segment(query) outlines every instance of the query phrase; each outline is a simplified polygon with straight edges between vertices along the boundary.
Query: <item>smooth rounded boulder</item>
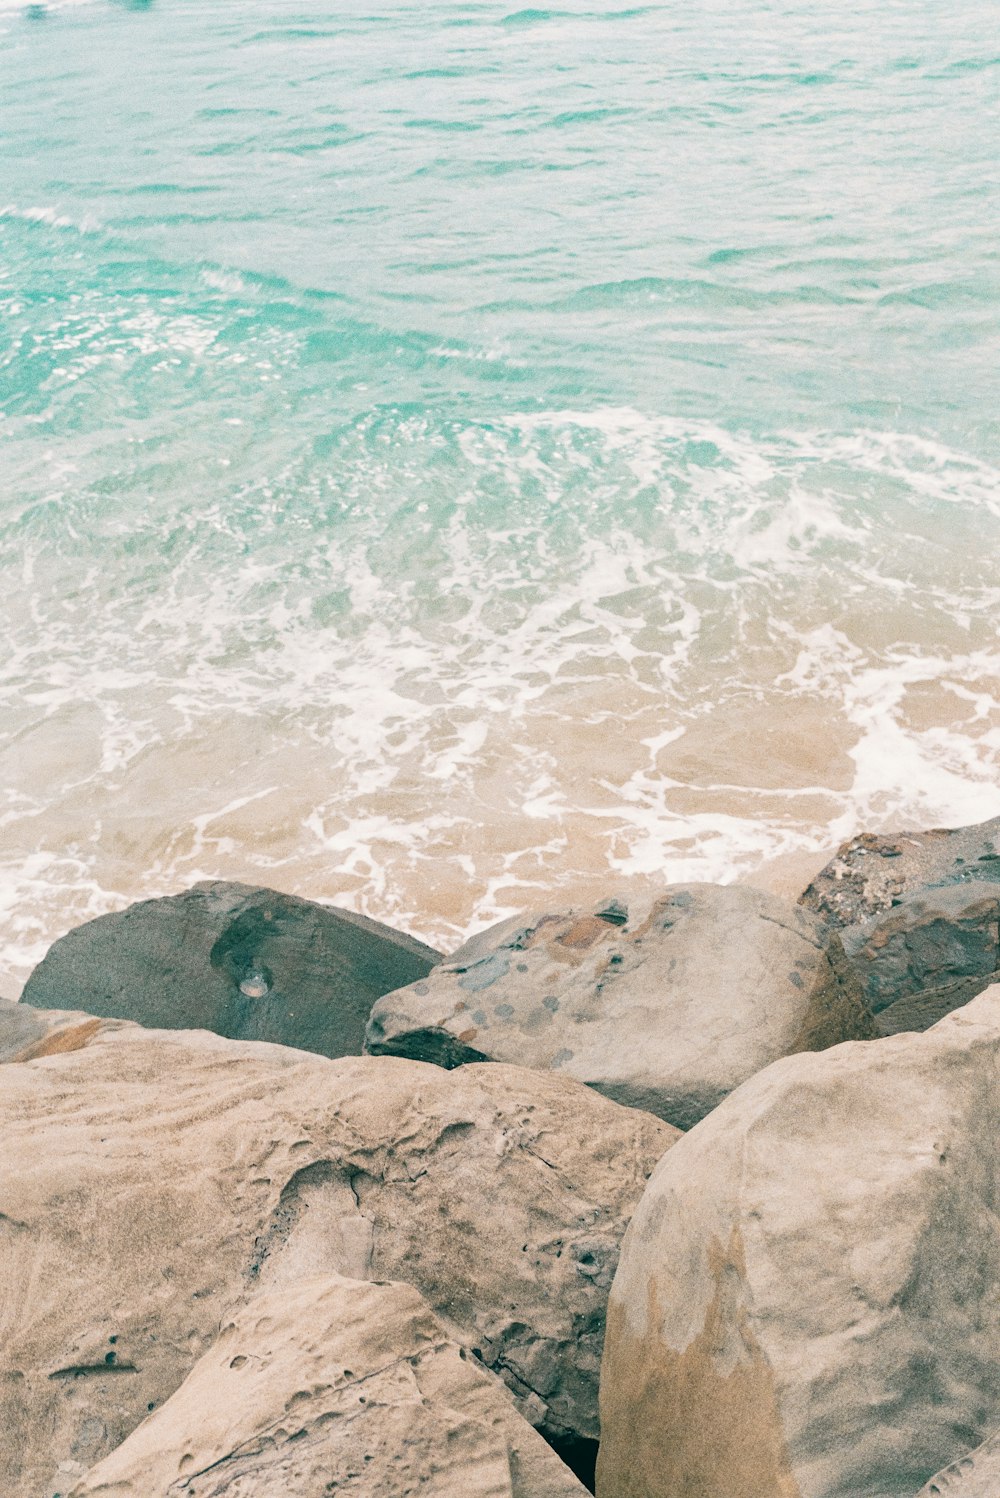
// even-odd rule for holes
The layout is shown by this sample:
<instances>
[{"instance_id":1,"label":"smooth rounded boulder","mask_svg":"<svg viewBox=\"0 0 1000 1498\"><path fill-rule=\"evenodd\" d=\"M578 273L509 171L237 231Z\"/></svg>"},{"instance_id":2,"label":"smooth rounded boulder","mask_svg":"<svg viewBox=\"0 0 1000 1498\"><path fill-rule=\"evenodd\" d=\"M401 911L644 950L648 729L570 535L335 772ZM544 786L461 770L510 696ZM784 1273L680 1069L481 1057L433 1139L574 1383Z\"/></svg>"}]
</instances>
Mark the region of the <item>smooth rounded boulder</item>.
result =
<instances>
[{"instance_id":1,"label":"smooth rounded boulder","mask_svg":"<svg viewBox=\"0 0 1000 1498\"><path fill-rule=\"evenodd\" d=\"M236 1312L172 1397L72 1488L67 1498L132 1498L183 1493L186 1498L218 1498L222 1493L248 1498L309 1498L336 1493L337 1498L406 1498L418 1491L427 1498L585 1498L586 1490L517 1411L506 1388L464 1353L415 1290L405 1285L361 1283L333 1275L257 1296Z\"/></svg>"},{"instance_id":2,"label":"smooth rounded boulder","mask_svg":"<svg viewBox=\"0 0 1000 1498\"><path fill-rule=\"evenodd\" d=\"M0 1351L0 1493L9 1498L65 1491L59 1463L74 1462L85 1472L101 1461L172 1395L238 1309L252 1297L330 1273L360 1280L405 1282L420 1291L454 1338L512 1389L521 1412L564 1449L597 1439L597 1390L607 1297L625 1227L654 1164L679 1136L656 1118L612 1104L571 1080L495 1065L455 1071L389 1058L324 1058L283 1047L226 1040L205 1032L149 1031L128 1023L109 1032L98 1025L77 1049L0 1067L0 1276L8 1309Z\"/></svg>"},{"instance_id":3,"label":"smooth rounded boulder","mask_svg":"<svg viewBox=\"0 0 1000 1498\"><path fill-rule=\"evenodd\" d=\"M659 898L632 904L616 899L586 911L553 912L509 920L475 937L425 978L380 1000L373 1008L366 1035L368 1053L418 1058L449 1067L487 1058L574 1077L620 1103L648 1110L682 1129L691 1127L748 1077L781 1056L875 1035L874 1024L839 940L820 918L769 893L744 886L690 885L669 886Z\"/></svg>"},{"instance_id":4,"label":"smooth rounded boulder","mask_svg":"<svg viewBox=\"0 0 1000 1498\"><path fill-rule=\"evenodd\" d=\"M996 1147L1000 1077L1000 987L994 987L928 1031L781 1060L743 1086L669 1152L653 1175L626 1236L611 1296L602 1377L598 1498L909 1498L956 1454L976 1444L1000 1423L997 1349L1000 1344L1000 1154Z\"/></svg>"},{"instance_id":5,"label":"smooth rounded boulder","mask_svg":"<svg viewBox=\"0 0 1000 1498\"><path fill-rule=\"evenodd\" d=\"M54 944L28 979L20 1002L43 1010L80 1009L92 1015L131 1020L150 1028L207 1029L229 1038L259 1040L294 1046L331 1057L361 1054L367 1016L379 995L428 975L441 955L408 935L356 914L267 889L229 882L203 882L178 895L144 901L76 927Z\"/></svg>"}]
</instances>

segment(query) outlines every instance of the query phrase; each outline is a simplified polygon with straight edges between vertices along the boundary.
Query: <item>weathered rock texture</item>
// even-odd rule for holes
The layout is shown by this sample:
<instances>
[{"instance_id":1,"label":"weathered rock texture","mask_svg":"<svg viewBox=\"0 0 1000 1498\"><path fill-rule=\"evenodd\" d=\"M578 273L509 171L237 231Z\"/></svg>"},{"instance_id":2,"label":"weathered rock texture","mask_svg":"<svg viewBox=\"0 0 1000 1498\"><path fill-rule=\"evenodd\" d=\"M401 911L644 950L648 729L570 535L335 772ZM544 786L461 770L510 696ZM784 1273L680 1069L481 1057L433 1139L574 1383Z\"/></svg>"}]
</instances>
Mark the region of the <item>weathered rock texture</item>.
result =
<instances>
[{"instance_id":1,"label":"weathered rock texture","mask_svg":"<svg viewBox=\"0 0 1000 1498\"><path fill-rule=\"evenodd\" d=\"M457 1345L415 1290L400 1284L367 1285L332 1275L257 1296L235 1314L174 1395L72 1489L69 1498L237 1498L314 1498L335 1492L338 1498L405 1498L418 1492L428 1498L584 1498L586 1491L515 1408L506 1388Z\"/></svg>"},{"instance_id":2,"label":"weathered rock texture","mask_svg":"<svg viewBox=\"0 0 1000 1498\"><path fill-rule=\"evenodd\" d=\"M690 1127L749 1076L778 1057L876 1033L839 941L819 918L770 894L742 886L670 886L655 903L626 908L619 900L589 912L552 913L510 920L474 938L424 980L382 999L373 1009L365 1044L370 1053L406 1055L448 1066L485 1059L562 1071L620 1102L648 1110L682 1128Z\"/></svg>"},{"instance_id":3,"label":"weathered rock texture","mask_svg":"<svg viewBox=\"0 0 1000 1498\"><path fill-rule=\"evenodd\" d=\"M918 1498L939 1498L942 1494L950 1498L996 1498L1000 1491L1000 1433L996 1433L975 1450L951 1463L934 1477L918 1494Z\"/></svg>"},{"instance_id":4,"label":"weathered rock texture","mask_svg":"<svg viewBox=\"0 0 1000 1498\"><path fill-rule=\"evenodd\" d=\"M968 881L1000 880L1000 817L964 828L890 834L863 834L845 843L799 898L801 904L840 925L856 924L888 909L903 896L928 887Z\"/></svg>"},{"instance_id":5,"label":"weathered rock texture","mask_svg":"<svg viewBox=\"0 0 1000 1498\"><path fill-rule=\"evenodd\" d=\"M602 1380L598 1498L910 1498L956 1451L971 1447L1000 1422L1000 1152L996 1147L1000 1069L1000 988L992 988L928 1032L783 1060L746 1084L668 1154L655 1173L629 1228L612 1292Z\"/></svg>"},{"instance_id":6,"label":"weathered rock texture","mask_svg":"<svg viewBox=\"0 0 1000 1498\"><path fill-rule=\"evenodd\" d=\"M91 1041L98 1032L121 1030L124 1022L98 1019L75 1011L42 1011L6 1000L0 1000L0 1063L21 1062L80 1049Z\"/></svg>"},{"instance_id":7,"label":"weathered rock texture","mask_svg":"<svg viewBox=\"0 0 1000 1498\"><path fill-rule=\"evenodd\" d=\"M929 1024L989 986L1000 966L1000 883L977 881L923 890L904 897L888 911L841 931L845 950L860 979L871 1010L878 1013L921 995L925 1002L905 1006L908 1018L916 1023L925 1014ZM888 1021L892 1030L902 1029L898 1014Z\"/></svg>"},{"instance_id":8,"label":"weathered rock texture","mask_svg":"<svg viewBox=\"0 0 1000 1498\"><path fill-rule=\"evenodd\" d=\"M454 1072L389 1058L329 1060L284 1048L223 1040L208 1033L149 1031L126 1024L111 1033L98 1029L79 1050L0 1068L0 1484L4 1498L32 1498L64 1490L56 1471L64 1460L88 1470L168 1398L249 1296L330 1272L361 1280L403 1280L420 1290L455 1337L503 1376L531 1420L557 1438L596 1437L598 1376L606 1300L623 1231L654 1163L677 1136L658 1119L616 1106L568 1079L493 1065Z\"/></svg>"},{"instance_id":9,"label":"weathered rock texture","mask_svg":"<svg viewBox=\"0 0 1000 1498\"><path fill-rule=\"evenodd\" d=\"M207 882L175 896L145 901L86 923L56 942L29 978L21 1002L43 1009L82 1009L93 1015L130 1019L151 1028L205 1028L227 1037L278 1042L333 1057L361 1053L367 1015L378 996L427 975L441 955L412 938L361 916L266 889L225 882Z\"/></svg>"},{"instance_id":10,"label":"weathered rock texture","mask_svg":"<svg viewBox=\"0 0 1000 1498\"><path fill-rule=\"evenodd\" d=\"M944 1016L965 1004L993 983L1000 983L1000 972L996 972L985 981L980 977L971 977L924 989L894 1002L876 1016L876 1024L882 1036L907 1031L922 1031L929 1028Z\"/></svg>"}]
</instances>

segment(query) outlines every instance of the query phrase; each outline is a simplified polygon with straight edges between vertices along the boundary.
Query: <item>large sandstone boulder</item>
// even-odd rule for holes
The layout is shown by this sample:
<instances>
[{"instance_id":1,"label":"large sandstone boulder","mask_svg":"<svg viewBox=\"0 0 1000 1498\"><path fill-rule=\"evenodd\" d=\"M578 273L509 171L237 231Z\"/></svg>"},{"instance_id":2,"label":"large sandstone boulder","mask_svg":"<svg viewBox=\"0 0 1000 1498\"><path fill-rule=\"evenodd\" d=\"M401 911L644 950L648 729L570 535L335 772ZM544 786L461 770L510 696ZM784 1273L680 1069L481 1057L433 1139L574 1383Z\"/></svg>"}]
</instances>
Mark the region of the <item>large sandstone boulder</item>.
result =
<instances>
[{"instance_id":1,"label":"large sandstone boulder","mask_svg":"<svg viewBox=\"0 0 1000 1498\"><path fill-rule=\"evenodd\" d=\"M742 1081L778 1057L876 1033L839 941L818 917L765 892L742 886L691 885L670 886L659 899L627 906L619 900L593 910L515 918L475 937L425 979L377 1002L365 1039L368 1052L421 1058L446 1066L485 1059L562 1072L625 1104L648 1110L682 1128L691 1127Z\"/></svg>"},{"instance_id":2,"label":"large sandstone boulder","mask_svg":"<svg viewBox=\"0 0 1000 1498\"><path fill-rule=\"evenodd\" d=\"M259 1295L235 1313L174 1395L72 1489L69 1498L217 1498L221 1493L247 1498L310 1498L336 1493L337 1498L405 1498L418 1492L426 1498L585 1498L586 1490L513 1406L508 1390L461 1349L415 1291L400 1284L373 1285L330 1276Z\"/></svg>"},{"instance_id":3,"label":"large sandstone boulder","mask_svg":"<svg viewBox=\"0 0 1000 1498\"><path fill-rule=\"evenodd\" d=\"M951 1463L934 1477L920 1492L917 1498L966 1498L996 1498L1000 1491L1000 1433L996 1433L979 1447Z\"/></svg>"},{"instance_id":4,"label":"large sandstone boulder","mask_svg":"<svg viewBox=\"0 0 1000 1498\"><path fill-rule=\"evenodd\" d=\"M1000 1073L1000 988L994 987L928 1031L781 1061L747 1083L669 1153L651 1179L626 1237L611 1297L601 1391L602 1436L597 1487L599 1498L910 1498L957 1451L969 1448L1000 1423L1000 1218L1000 1152L996 1148Z\"/></svg>"},{"instance_id":5,"label":"large sandstone boulder","mask_svg":"<svg viewBox=\"0 0 1000 1498\"><path fill-rule=\"evenodd\" d=\"M894 907L861 923L842 929L841 936L848 956L861 981L869 1005L874 1013L886 1012L888 1029L899 1031L903 1012L911 1027L923 1028L990 985L1000 967L1000 883L976 881L921 890L902 898ZM906 1008L893 1015L889 1011L903 1004ZM904 1003L917 998L923 1002Z\"/></svg>"},{"instance_id":6,"label":"large sandstone boulder","mask_svg":"<svg viewBox=\"0 0 1000 1498\"><path fill-rule=\"evenodd\" d=\"M800 903L838 925L852 925L889 909L905 895L934 886L971 881L1000 881L1000 817L968 827L890 834L862 834L845 843L800 896Z\"/></svg>"},{"instance_id":7,"label":"large sandstone boulder","mask_svg":"<svg viewBox=\"0 0 1000 1498\"><path fill-rule=\"evenodd\" d=\"M330 1060L281 1047L225 1040L204 1032L151 1031L125 1024L111 1033L98 1029L75 1050L0 1068L0 1276L4 1306L0 1357L0 1494L13 1498L65 1491L56 1473L67 1460L87 1471L168 1399L248 1296L333 1272L358 1280L403 1280L421 1291L453 1336L503 1377L531 1421L561 1443L597 1438L597 1382L606 1302L624 1227L655 1163L677 1134L657 1119L613 1104L568 1079L491 1065L447 1071L391 1058Z\"/></svg>"},{"instance_id":8,"label":"large sandstone boulder","mask_svg":"<svg viewBox=\"0 0 1000 1498\"><path fill-rule=\"evenodd\" d=\"M205 882L175 896L145 901L86 923L56 942L27 980L21 1002L42 1009L80 1008L95 1016L121 1017L152 1028L203 1028L231 1038L262 1040L299 1047L333 1057L361 1053L367 1015L378 996L427 975L441 956L413 938L356 914L265 889L227 882Z\"/></svg>"}]
</instances>

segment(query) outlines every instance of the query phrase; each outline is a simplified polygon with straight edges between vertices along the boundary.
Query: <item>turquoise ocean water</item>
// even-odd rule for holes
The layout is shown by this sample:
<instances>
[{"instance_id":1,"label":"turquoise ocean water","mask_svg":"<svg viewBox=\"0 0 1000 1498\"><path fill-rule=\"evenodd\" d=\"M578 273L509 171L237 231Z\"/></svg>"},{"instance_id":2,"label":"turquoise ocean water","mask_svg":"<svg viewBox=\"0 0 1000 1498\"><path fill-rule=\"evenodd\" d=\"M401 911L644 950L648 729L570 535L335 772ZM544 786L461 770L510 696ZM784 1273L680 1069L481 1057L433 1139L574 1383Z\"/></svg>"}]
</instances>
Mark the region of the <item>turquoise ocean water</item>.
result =
<instances>
[{"instance_id":1,"label":"turquoise ocean water","mask_svg":"<svg viewBox=\"0 0 1000 1498\"><path fill-rule=\"evenodd\" d=\"M863 826L965 822L1000 812L1000 47L992 9L972 0L807 0L539 8L455 1L101 0L27 5L0 3L0 991L12 992L50 939L88 915L207 876L245 877L362 908L440 942L523 905L643 880L740 877L779 855L817 849Z\"/></svg>"}]
</instances>

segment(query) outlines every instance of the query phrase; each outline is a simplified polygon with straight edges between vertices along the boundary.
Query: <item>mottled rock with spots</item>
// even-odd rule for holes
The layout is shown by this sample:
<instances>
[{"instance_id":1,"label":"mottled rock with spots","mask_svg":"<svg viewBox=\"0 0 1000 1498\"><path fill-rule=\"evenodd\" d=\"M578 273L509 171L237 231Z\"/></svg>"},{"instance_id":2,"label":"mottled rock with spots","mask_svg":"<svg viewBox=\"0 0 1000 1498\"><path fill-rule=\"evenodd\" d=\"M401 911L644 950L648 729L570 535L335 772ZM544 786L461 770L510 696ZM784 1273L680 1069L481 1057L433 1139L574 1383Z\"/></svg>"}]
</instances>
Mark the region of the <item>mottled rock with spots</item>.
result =
<instances>
[{"instance_id":1,"label":"mottled rock with spots","mask_svg":"<svg viewBox=\"0 0 1000 1498\"><path fill-rule=\"evenodd\" d=\"M819 918L770 894L746 887L694 884L667 887L660 898L633 903L615 899L595 907L514 918L475 937L423 980L378 1001L369 1020L365 1047L372 1053L409 1056L448 1066L488 1059L559 1072L577 1078L617 1101L647 1110L683 1129L692 1126L739 1084L778 1057L875 1034L873 1021L837 938Z\"/></svg>"}]
</instances>

